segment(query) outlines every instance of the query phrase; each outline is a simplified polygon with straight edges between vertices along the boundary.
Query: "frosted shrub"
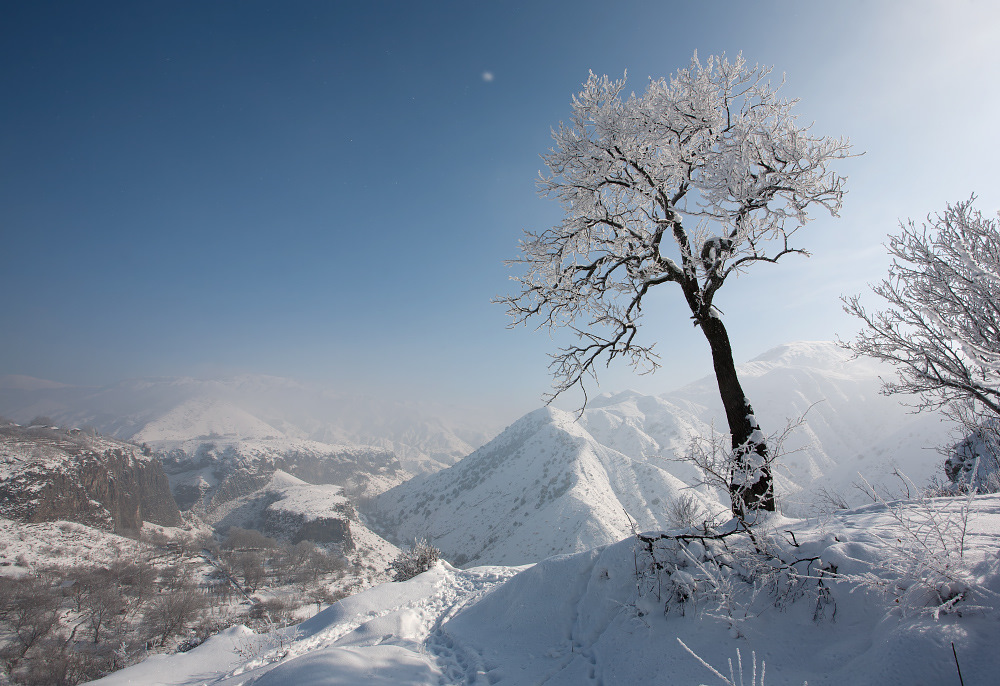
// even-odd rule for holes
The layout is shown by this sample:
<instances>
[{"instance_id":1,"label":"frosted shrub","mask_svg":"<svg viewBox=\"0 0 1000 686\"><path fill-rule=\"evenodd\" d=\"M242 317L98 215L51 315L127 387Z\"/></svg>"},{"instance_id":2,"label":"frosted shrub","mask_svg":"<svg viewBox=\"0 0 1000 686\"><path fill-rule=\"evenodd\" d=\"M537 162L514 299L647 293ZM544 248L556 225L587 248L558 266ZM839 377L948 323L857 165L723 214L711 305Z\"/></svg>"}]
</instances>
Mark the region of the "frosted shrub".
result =
<instances>
[{"instance_id":1,"label":"frosted shrub","mask_svg":"<svg viewBox=\"0 0 1000 686\"><path fill-rule=\"evenodd\" d=\"M724 620L735 638L742 635L741 624L769 607L781 608L800 598L809 598L815 605L813 616L815 620L831 618L837 612L826 582L829 571L817 557L800 557L783 549L795 550L794 545L783 545L765 526L758 526L752 539L736 518L720 526L656 534L637 534L635 561L638 597L637 606L640 616L661 607L664 614L694 612Z\"/></svg>"},{"instance_id":2,"label":"frosted shrub","mask_svg":"<svg viewBox=\"0 0 1000 686\"><path fill-rule=\"evenodd\" d=\"M881 556L875 572L837 576L861 587L872 589L894 596L894 604L904 614L930 614L935 617L952 612L994 611L1000 607L1000 595L988 588L986 579L1000 575L1000 563L995 559L984 561L971 559L967 554L967 538L970 519L975 515L975 490L961 498L936 499L925 496L913 500L887 502L865 481L870 496L876 503L884 506L892 521L892 526L886 530L868 532L877 540Z\"/></svg>"},{"instance_id":3,"label":"frosted shrub","mask_svg":"<svg viewBox=\"0 0 1000 686\"><path fill-rule=\"evenodd\" d=\"M707 514L695 496L690 493L685 493L669 502L666 509L666 516L671 525L676 528L690 528L696 526L707 518Z\"/></svg>"},{"instance_id":4,"label":"frosted shrub","mask_svg":"<svg viewBox=\"0 0 1000 686\"><path fill-rule=\"evenodd\" d=\"M761 660L760 665L759 682L757 668L757 657L755 652L751 651L751 662L748 666L750 680L748 684L745 680L745 672L741 653L739 649L736 650L736 665L735 670L732 658L728 660L728 676L716 669L678 638L678 643L691 655L715 676L728 686L764 686L765 670L765 662ZM803 686L808 686L807 681Z\"/></svg>"},{"instance_id":5,"label":"frosted shrub","mask_svg":"<svg viewBox=\"0 0 1000 686\"><path fill-rule=\"evenodd\" d=\"M393 581L406 581L431 568L440 557L440 551L429 543L426 539L415 539L413 546L403 552L394 560L390 564L390 569L393 574Z\"/></svg>"}]
</instances>

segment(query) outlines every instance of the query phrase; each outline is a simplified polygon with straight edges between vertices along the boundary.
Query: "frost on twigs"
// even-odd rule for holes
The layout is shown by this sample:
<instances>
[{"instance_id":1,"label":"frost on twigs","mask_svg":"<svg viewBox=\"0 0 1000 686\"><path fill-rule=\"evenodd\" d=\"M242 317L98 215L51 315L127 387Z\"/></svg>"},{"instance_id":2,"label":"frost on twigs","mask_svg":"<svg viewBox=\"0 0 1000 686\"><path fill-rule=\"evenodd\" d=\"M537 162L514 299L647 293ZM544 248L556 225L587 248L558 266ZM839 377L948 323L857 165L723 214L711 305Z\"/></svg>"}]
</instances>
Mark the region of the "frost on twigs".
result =
<instances>
[{"instance_id":1,"label":"frost on twigs","mask_svg":"<svg viewBox=\"0 0 1000 686\"><path fill-rule=\"evenodd\" d=\"M811 406L800 416L788 421L784 429L765 438L757 425L748 404L750 424L756 428L746 442L732 449L730 435L716 432L713 425L709 436L696 435L692 438L686 453L676 459L690 464L697 468L699 475L697 483L729 495L732 501L732 512L752 538L756 519L765 516L758 509L739 506L747 501L746 490L761 482L761 473L771 473L783 457L793 451L786 451L784 447L787 438L804 423ZM768 444L771 448L762 455L754 450L754 446ZM773 500L773 492L769 495Z\"/></svg>"},{"instance_id":2,"label":"frost on twigs","mask_svg":"<svg viewBox=\"0 0 1000 686\"><path fill-rule=\"evenodd\" d=\"M728 676L721 672L710 664L684 643L681 639L677 638L678 643L694 658L727 686L764 686L766 669L765 661L761 660L760 664L759 681L757 669L758 665L756 652L751 650L751 661L745 674L741 651L736 649L736 663L735 667L732 659L728 659ZM750 678L749 683L745 679L746 675ZM808 681L803 685L808 686Z\"/></svg>"},{"instance_id":3,"label":"frost on twigs","mask_svg":"<svg viewBox=\"0 0 1000 686\"><path fill-rule=\"evenodd\" d=\"M825 566L818 556L795 556L795 547L781 541L763 522L758 522L753 533L734 517L728 522L714 526L706 522L700 527L674 531L636 535L635 566L638 599L636 605L640 616L659 608L666 614L706 616L725 621L734 637L742 636L744 623L769 607L782 608L799 598L810 597L815 621L834 618L836 607L826 583L831 568Z\"/></svg>"},{"instance_id":4,"label":"frost on twigs","mask_svg":"<svg viewBox=\"0 0 1000 686\"><path fill-rule=\"evenodd\" d=\"M879 555L872 571L836 575L856 586L888 594L904 616L911 614L929 614L937 618L942 614L980 612L996 613L1000 608L1000 595L990 588L1000 573L1000 561L995 556L991 559L978 559L969 555L968 539L970 523L976 515L976 493L972 491L962 498L931 498L925 495L909 500L886 501L867 481L862 480L862 486L876 504L884 508L889 517L890 526L870 531L877 544Z\"/></svg>"},{"instance_id":5,"label":"frost on twigs","mask_svg":"<svg viewBox=\"0 0 1000 686\"><path fill-rule=\"evenodd\" d=\"M793 535L788 541L776 531L772 522L779 515L758 509L745 510L734 506L734 517L724 523L704 521L699 525L653 534L636 533L635 566L640 606L652 599L667 613L699 612L726 620L733 635L740 636L743 623L768 607L783 607L799 598L810 597L814 620L833 619L837 609L827 584L834 567L824 563L818 555L803 553ZM685 460L696 466L701 474L701 484L722 492L733 494L734 484L754 483L747 471L755 468L752 462L740 459L729 446L729 436L713 432L709 437L695 437ZM805 421L803 416L789 422L783 431L766 439L775 449L765 463L757 465L756 469L773 467L773 459L782 457L784 441L790 433ZM753 436L753 440L764 441L763 436Z\"/></svg>"},{"instance_id":6,"label":"frost on twigs","mask_svg":"<svg viewBox=\"0 0 1000 686\"><path fill-rule=\"evenodd\" d=\"M919 227L912 221L902 224L900 235L889 236L888 250L893 259L887 278L871 288L885 302L886 310L868 311L857 296L844 299L846 311L862 320L864 328L855 340L844 345L854 352L894 364L899 378L883 383L883 394L916 394L916 408L941 408L965 427L967 435L985 429L1000 416L1000 223L973 208L974 197L947 207L943 213L930 217Z\"/></svg>"},{"instance_id":7,"label":"frost on twigs","mask_svg":"<svg viewBox=\"0 0 1000 686\"><path fill-rule=\"evenodd\" d=\"M690 65L668 79L651 80L642 94L629 93L625 80L591 74L573 100L571 117L553 130L553 147L542 156L547 169L538 179L539 194L559 200L564 209L564 220L548 230L527 232L520 244L521 255L507 264L524 270L511 278L520 285L520 293L500 298L515 325L532 321L542 327L570 329L580 341L553 355L554 396L584 382L600 362L622 357L642 372L659 366L653 346L637 339L646 293L667 281L679 284L697 327L720 316L712 301L725 280L759 262L773 262L790 253L806 254L789 240L808 219L808 209L819 206L835 215L841 207L845 179L828 169L829 162L851 156L848 140L818 136L799 124L793 111L796 101L781 97L769 67L748 66L743 58L710 57L703 63L695 53Z\"/></svg>"}]
</instances>

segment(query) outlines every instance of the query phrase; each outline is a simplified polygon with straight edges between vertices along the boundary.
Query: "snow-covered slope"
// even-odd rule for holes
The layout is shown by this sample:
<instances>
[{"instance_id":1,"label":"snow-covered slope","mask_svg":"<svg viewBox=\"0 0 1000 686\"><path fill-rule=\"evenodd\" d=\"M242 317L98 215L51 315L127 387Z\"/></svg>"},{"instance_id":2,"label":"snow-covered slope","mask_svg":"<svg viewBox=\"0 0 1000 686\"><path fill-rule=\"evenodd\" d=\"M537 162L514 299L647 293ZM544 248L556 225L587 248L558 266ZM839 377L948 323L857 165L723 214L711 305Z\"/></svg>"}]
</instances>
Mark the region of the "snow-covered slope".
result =
<instances>
[{"instance_id":1,"label":"snow-covered slope","mask_svg":"<svg viewBox=\"0 0 1000 686\"><path fill-rule=\"evenodd\" d=\"M1000 653L994 648L1000 591L1000 497L983 495L975 500L961 569L971 583L949 612L939 616L900 594L899 580L885 564L889 559L883 540L907 536L893 516L921 510L947 517L961 510L966 502L944 499L895 509L877 505L817 522L784 520L777 523L793 535L774 536L775 549L792 559L803 558L802 569L839 564L842 572L867 575L882 582L885 594L833 577L802 579L794 592L736 581L719 600L704 576L712 569L724 571L733 559L664 574L662 588L638 582L636 572L648 562L631 538L604 548L549 559L527 569L493 567L459 570L442 563L408 582L384 584L342 600L298 626L268 634L253 634L241 627L233 627L187 653L155 657L94 683L109 686L132 684L191 686L281 685L330 686L353 684L515 686L544 683L553 686L719 683L706 667L677 643L679 638L703 659L729 676L727 661L732 660L737 683L757 683L766 665L766 684L881 686L959 683L956 654L965 684L992 684L1000 670ZM705 558L696 541L688 547L692 561ZM737 650L742 658L743 679L738 676ZM815 556L820 561L807 568L805 560ZM691 594L678 600L678 587Z\"/></svg>"},{"instance_id":2,"label":"snow-covered slope","mask_svg":"<svg viewBox=\"0 0 1000 686\"><path fill-rule=\"evenodd\" d=\"M587 549L619 540L631 530L630 517L641 528L659 528L670 524L665 515L667 503L679 497L686 486L667 470L668 465L643 459L637 460L597 442L570 413L546 407L526 415L492 441L450 469L408 482L377 497L372 514L380 527L393 532L400 542L426 536L450 559L459 564L522 564L553 555ZM715 499L699 494L705 509L722 509Z\"/></svg>"},{"instance_id":3,"label":"snow-covered slope","mask_svg":"<svg viewBox=\"0 0 1000 686\"><path fill-rule=\"evenodd\" d=\"M692 467L676 460L688 450L692 437L727 431L714 377L709 378L659 397L629 391L596 397L581 418L551 408L530 413L454 467L398 486L378 496L374 516L380 528L402 542L426 536L454 562L506 564L531 562L554 554L572 552L615 541L630 531L629 516L643 529L670 526L669 506L697 477ZM860 504L862 495L850 486L861 472L871 482L885 481L894 464L918 484L941 472L942 457L930 447L947 443L949 426L936 413L913 414L896 399L879 395L880 377L892 371L865 360L854 360L832 342L804 342L780 346L739 367L740 378L765 432L775 432L806 412L805 423L788 437L776 476L780 501L787 514L815 511L816 492L826 488ZM721 507L719 500L698 491L705 509Z\"/></svg>"}]
</instances>

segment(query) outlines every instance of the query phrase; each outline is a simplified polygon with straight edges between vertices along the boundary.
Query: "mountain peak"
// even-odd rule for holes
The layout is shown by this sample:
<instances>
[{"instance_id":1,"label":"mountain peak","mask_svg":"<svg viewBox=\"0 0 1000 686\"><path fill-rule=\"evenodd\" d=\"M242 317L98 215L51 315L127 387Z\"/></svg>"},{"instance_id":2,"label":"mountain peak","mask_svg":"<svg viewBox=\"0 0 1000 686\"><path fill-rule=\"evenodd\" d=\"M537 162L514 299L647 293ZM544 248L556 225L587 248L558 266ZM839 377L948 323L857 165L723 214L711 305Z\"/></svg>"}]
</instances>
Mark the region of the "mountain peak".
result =
<instances>
[{"instance_id":1,"label":"mountain peak","mask_svg":"<svg viewBox=\"0 0 1000 686\"><path fill-rule=\"evenodd\" d=\"M749 362L764 362L789 366L824 366L832 364L841 364L852 357L851 353L843 349L835 341L796 341L774 347L754 358Z\"/></svg>"}]
</instances>

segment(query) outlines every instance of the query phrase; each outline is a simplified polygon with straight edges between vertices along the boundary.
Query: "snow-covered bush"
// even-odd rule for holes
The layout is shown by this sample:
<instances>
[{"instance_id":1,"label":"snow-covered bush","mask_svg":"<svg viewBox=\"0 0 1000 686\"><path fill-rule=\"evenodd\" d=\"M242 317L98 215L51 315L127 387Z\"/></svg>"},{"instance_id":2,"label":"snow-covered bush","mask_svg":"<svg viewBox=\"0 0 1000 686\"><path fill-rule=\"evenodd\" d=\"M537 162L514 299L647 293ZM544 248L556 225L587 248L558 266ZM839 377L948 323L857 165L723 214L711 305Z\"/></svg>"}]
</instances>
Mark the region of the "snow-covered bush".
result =
<instances>
[{"instance_id":1,"label":"snow-covered bush","mask_svg":"<svg viewBox=\"0 0 1000 686\"><path fill-rule=\"evenodd\" d=\"M743 529L753 540L755 522L767 520L768 515L764 512L737 507L739 484L745 483L749 477L747 470L754 465L739 448L733 448L730 434L715 432L714 427L708 436L696 435L692 437L687 452L677 459L696 467L700 475L697 482L729 497L732 501L731 510ZM784 429L765 438L771 450L764 456L759 456L761 461L759 465L765 467L770 474L782 458L789 453L784 447L786 439L799 427L803 425L810 406L800 417L788 421ZM673 519L686 516L682 511L687 508L678 501L670 505L668 515Z\"/></svg>"},{"instance_id":2,"label":"snow-covered bush","mask_svg":"<svg viewBox=\"0 0 1000 686\"><path fill-rule=\"evenodd\" d=\"M764 686L766 667L765 663L762 659L760 663L759 682L758 678L758 666L756 652L751 651L751 662L748 667L750 682L746 684L745 679L743 661L740 650L736 649L736 665L735 670L732 658L728 660L728 667L729 675L727 676L711 665L683 642L680 638L677 638L678 643L710 672L721 680L727 686Z\"/></svg>"},{"instance_id":3,"label":"snow-covered bush","mask_svg":"<svg viewBox=\"0 0 1000 686\"><path fill-rule=\"evenodd\" d=\"M752 537L734 517L722 525L636 536L635 565L638 593L637 609L640 616L659 609L665 614L693 612L725 621L733 637L743 635L741 625L769 607L783 607L796 599L806 598L813 604L813 616L816 621L834 616L835 606L826 584L831 570L818 556L796 555L797 543L778 540L763 522L758 522Z\"/></svg>"},{"instance_id":4,"label":"snow-covered bush","mask_svg":"<svg viewBox=\"0 0 1000 686\"><path fill-rule=\"evenodd\" d=\"M431 568L440 557L440 551L429 543L426 539L419 538L415 540L413 545L408 549L401 552L399 556L390 563L390 569L393 575L393 581L406 581Z\"/></svg>"},{"instance_id":5,"label":"snow-covered bush","mask_svg":"<svg viewBox=\"0 0 1000 686\"><path fill-rule=\"evenodd\" d=\"M702 506L697 497L690 493L684 493L666 505L666 518L674 528L687 528L694 527L708 519L708 514Z\"/></svg>"},{"instance_id":6,"label":"snow-covered bush","mask_svg":"<svg viewBox=\"0 0 1000 686\"><path fill-rule=\"evenodd\" d=\"M989 417L975 421L963 422L966 427L975 427L967 436L952 447L944 464L944 471L949 483L942 489L942 493L964 493L970 491L981 493L991 493L1000 492L1000 419Z\"/></svg>"}]
</instances>

